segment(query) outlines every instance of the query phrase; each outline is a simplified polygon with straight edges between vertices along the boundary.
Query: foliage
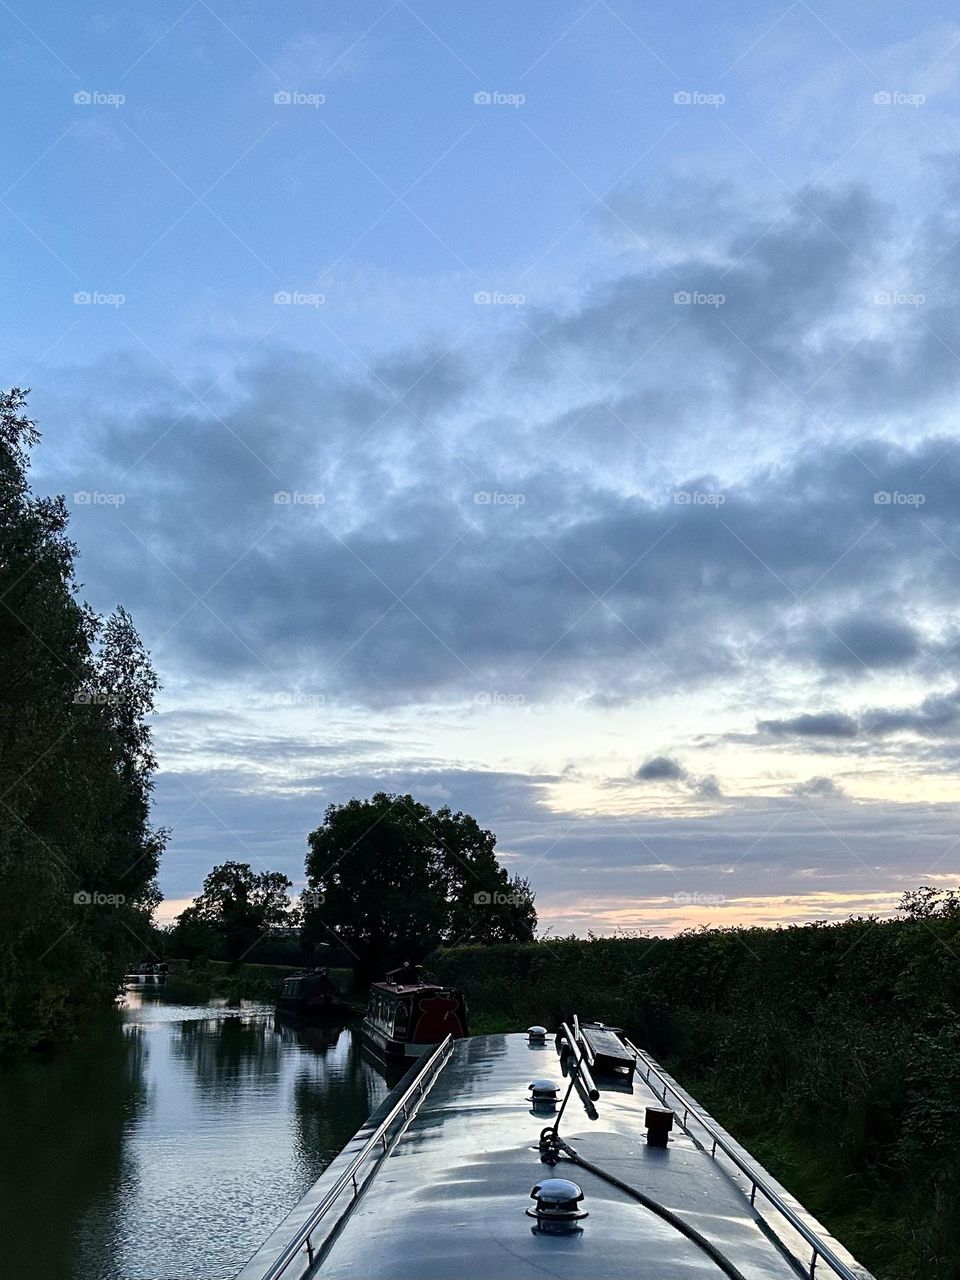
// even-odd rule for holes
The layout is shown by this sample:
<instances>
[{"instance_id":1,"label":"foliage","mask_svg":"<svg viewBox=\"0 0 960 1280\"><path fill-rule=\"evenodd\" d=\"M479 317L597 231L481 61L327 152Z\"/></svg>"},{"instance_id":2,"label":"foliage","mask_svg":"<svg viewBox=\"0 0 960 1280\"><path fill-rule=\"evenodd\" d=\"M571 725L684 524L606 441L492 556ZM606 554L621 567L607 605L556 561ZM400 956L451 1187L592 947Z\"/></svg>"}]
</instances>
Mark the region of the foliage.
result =
<instances>
[{"instance_id":1,"label":"foliage","mask_svg":"<svg viewBox=\"0 0 960 1280\"><path fill-rule=\"evenodd\" d=\"M247 863L228 861L214 868L204 880L202 893L178 916L170 946L187 954L211 955L214 948L208 944L212 939L219 942L232 970L265 938L291 924L291 904L288 891L293 883L280 872L255 873Z\"/></svg>"},{"instance_id":2,"label":"foliage","mask_svg":"<svg viewBox=\"0 0 960 1280\"><path fill-rule=\"evenodd\" d=\"M130 617L121 607L105 621L78 599L74 567L77 549L67 535L68 515L63 497L34 497L28 483L29 451L40 436L25 412L25 393L16 387L0 398L0 719L0 1048L20 1049L69 1037L88 1009L113 999L128 963L141 956L150 932L150 914L160 897L154 880L165 833L150 828L149 807L154 763L147 721L158 683Z\"/></svg>"},{"instance_id":3,"label":"foliage","mask_svg":"<svg viewBox=\"0 0 960 1280\"><path fill-rule=\"evenodd\" d=\"M917 1274L960 1279L960 1214L955 1193L960 1177L960 899L954 891L921 889L904 896L900 919L859 918L828 926L825 922L775 929L700 929L671 938L636 937L577 939L439 951L428 960L433 976L464 988L473 1013L505 1019L522 1026L538 1021L550 1026L575 1012L622 1026L664 1063L783 1178L883 1280L912 1280Z\"/></svg>"},{"instance_id":4,"label":"foliage","mask_svg":"<svg viewBox=\"0 0 960 1280\"><path fill-rule=\"evenodd\" d=\"M443 807L435 812L411 796L379 793L370 798L327 807L323 825L310 834L306 866L310 890L304 897L304 927L307 938L340 941L354 955L361 970L370 974L394 962L417 961L436 947L472 941L481 944L532 940L537 919L529 883L518 877L511 878L495 859L495 835L479 826L472 816Z\"/></svg>"}]
</instances>

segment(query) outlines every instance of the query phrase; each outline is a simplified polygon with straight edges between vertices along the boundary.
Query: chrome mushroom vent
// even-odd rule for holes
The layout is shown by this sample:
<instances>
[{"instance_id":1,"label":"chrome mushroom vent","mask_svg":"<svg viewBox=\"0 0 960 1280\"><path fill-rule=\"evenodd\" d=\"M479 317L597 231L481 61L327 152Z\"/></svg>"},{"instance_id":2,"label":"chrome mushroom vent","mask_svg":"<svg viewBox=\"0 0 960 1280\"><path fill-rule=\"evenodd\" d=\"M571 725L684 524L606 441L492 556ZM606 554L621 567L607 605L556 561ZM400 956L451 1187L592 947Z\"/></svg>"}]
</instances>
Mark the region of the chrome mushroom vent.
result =
<instances>
[{"instance_id":1,"label":"chrome mushroom vent","mask_svg":"<svg viewBox=\"0 0 960 1280\"><path fill-rule=\"evenodd\" d=\"M526 1208L527 1215L537 1220L536 1230L558 1234L570 1233L582 1229L577 1226L578 1221L589 1214L579 1207L583 1197L583 1191L578 1184L563 1178L548 1178L536 1184L530 1194L536 1205Z\"/></svg>"},{"instance_id":2,"label":"chrome mushroom vent","mask_svg":"<svg viewBox=\"0 0 960 1280\"><path fill-rule=\"evenodd\" d=\"M548 1079L537 1079L530 1082L530 1093L528 1101L532 1102L535 1110L553 1110L557 1103L560 1087L555 1081Z\"/></svg>"},{"instance_id":3,"label":"chrome mushroom vent","mask_svg":"<svg viewBox=\"0 0 960 1280\"><path fill-rule=\"evenodd\" d=\"M545 1027L538 1025L534 1025L527 1028L528 1043L532 1045L545 1045L546 1041L547 1031Z\"/></svg>"}]
</instances>

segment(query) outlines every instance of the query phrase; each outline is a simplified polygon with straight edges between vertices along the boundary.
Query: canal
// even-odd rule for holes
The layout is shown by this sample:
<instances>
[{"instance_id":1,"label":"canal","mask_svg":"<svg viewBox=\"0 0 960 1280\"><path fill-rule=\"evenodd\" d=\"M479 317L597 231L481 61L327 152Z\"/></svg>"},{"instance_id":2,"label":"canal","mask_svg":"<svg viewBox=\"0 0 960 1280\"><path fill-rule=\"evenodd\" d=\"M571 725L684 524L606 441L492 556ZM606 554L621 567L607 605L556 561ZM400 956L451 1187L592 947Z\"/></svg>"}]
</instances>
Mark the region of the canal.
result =
<instances>
[{"instance_id":1,"label":"canal","mask_svg":"<svg viewBox=\"0 0 960 1280\"><path fill-rule=\"evenodd\" d=\"M91 1025L81 1042L48 1058L18 1062L0 1067L0 1275L30 1280L229 1280L308 1187L396 1081L387 1079L362 1052L354 1027L295 1029L275 1024L271 1006L175 1005L158 993L128 993L118 1011Z\"/></svg>"}]
</instances>

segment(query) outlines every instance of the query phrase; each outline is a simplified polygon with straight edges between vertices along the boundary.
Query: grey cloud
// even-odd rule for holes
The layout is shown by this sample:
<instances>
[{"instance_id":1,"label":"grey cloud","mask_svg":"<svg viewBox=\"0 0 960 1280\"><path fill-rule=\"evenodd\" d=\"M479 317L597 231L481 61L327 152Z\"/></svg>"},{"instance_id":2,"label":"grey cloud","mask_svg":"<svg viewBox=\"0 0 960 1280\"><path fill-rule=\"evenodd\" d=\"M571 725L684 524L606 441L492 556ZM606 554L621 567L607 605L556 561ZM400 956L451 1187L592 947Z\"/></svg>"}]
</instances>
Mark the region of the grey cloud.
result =
<instances>
[{"instance_id":1,"label":"grey cloud","mask_svg":"<svg viewBox=\"0 0 960 1280\"><path fill-rule=\"evenodd\" d=\"M250 685L267 694L298 688L356 708L466 699L493 689L535 700L570 697L605 707L710 687L721 705L742 676L752 689L809 668L854 681L868 668L917 667L927 655L951 670L949 644L928 645L960 591L960 456L953 427L960 372L956 349L955 193L929 221L906 228L863 188L804 191L802 200L759 209L727 190L711 208L691 185L636 217L669 252L673 270L630 269L565 307L528 307L515 331L454 356L437 343L381 355L355 375L307 353L265 345L216 388L197 380L210 409L129 353L58 381L59 410L41 420L54 450L37 452L40 484L123 494L123 506L73 506L85 592L99 609L128 604L169 684L187 672L206 689ZM236 725L222 724L205 746L245 763L216 771L182 766L202 732L169 725L169 750L183 755L158 778L158 818L177 830L164 881L174 897L194 891L205 869L226 856L255 857L294 876L301 871L305 836L330 801L387 787L447 798L496 828L513 866L530 869L544 895L684 889L724 893L743 876L756 891L812 884L861 888L866 874L851 849L889 886L923 868L918 829L952 837L953 807L831 804L829 832L805 802L827 791L726 803L714 814L683 819L575 817L542 802L548 779L391 762L395 747L376 729L296 742ZM955 769L960 693L932 693L915 706L798 713L782 704L748 741L834 753L877 751ZM924 313L873 304L874 289L926 271ZM718 784L671 760L686 795L717 798ZM723 293L722 306L675 304L676 290ZM266 769L272 758L304 772L279 779ZM921 757L898 745L898 734L920 736ZM307 502L276 505L275 491L298 491Z\"/></svg>"},{"instance_id":2,"label":"grey cloud","mask_svg":"<svg viewBox=\"0 0 960 1280\"><path fill-rule=\"evenodd\" d=\"M674 783L702 799L717 800L722 798L722 790L718 779L712 774L698 776L694 774L678 760L670 756L660 755L648 759L636 771L633 778L640 782L665 782Z\"/></svg>"},{"instance_id":3,"label":"grey cloud","mask_svg":"<svg viewBox=\"0 0 960 1280\"><path fill-rule=\"evenodd\" d=\"M327 805L382 791L413 794L435 807L445 804L470 813L500 836L506 829L521 842L553 819L542 799L543 788L556 780L553 775L527 775L449 768L434 762L384 765L380 768L332 769L302 777L268 777L249 767L198 768L163 768L158 775L155 802L155 821L173 827L177 852L165 860L163 882L166 896L178 899L195 893L210 867L230 857L252 862L260 869L281 870L297 883L303 881L307 834L321 823ZM508 847L497 850L508 864L516 852Z\"/></svg>"},{"instance_id":4,"label":"grey cloud","mask_svg":"<svg viewBox=\"0 0 960 1280\"><path fill-rule=\"evenodd\" d=\"M303 353L265 348L208 396L211 413L175 385L141 380L131 357L111 369L111 402L87 394L86 450L64 487L123 492L121 508L74 507L74 535L89 551L82 564L92 603L107 608L124 598L165 668L278 688L300 683L332 701L371 706L464 699L494 688L536 699L570 695L607 706L756 673L785 659L858 679L870 668L917 662L926 653L915 623L942 615L944 597L960 589L960 564L948 549L957 531L960 458L949 435L894 445L868 399L905 405L922 424L960 384L960 366L931 353L940 313L880 317L909 330L902 341L865 301L866 263L881 262L890 233L889 212L861 188L808 192L754 245L762 213L739 216L731 199L723 207L723 251L702 262L692 246L685 260L691 288L726 292L724 307L674 306L675 278L667 271L628 275L592 290L570 310L530 309L528 330L454 356L435 344L370 360L370 372L348 373ZM924 505L874 502L876 492L922 495ZM729 474L709 477L703 460L719 458ZM272 500L278 489L304 498L282 507ZM836 361L841 329L848 354ZM694 500L701 490L723 504Z\"/></svg>"},{"instance_id":5,"label":"grey cloud","mask_svg":"<svg viewBox=\"0 0 960 1280\"><path fill-rule=\"evenodd\" d=\"M787 719L758 720L757 728L760 733L782 738L804 738L849 740L858 739L867 744L863 749L873 752L877 748L872 740L898 734L912 734L931 739L954 739L960 736L960 687L947 692L930 694L914 707L867 707L855 715L829 711L803 714ZM740 741L761 741L760 737L745 735L729 735ZM948 758L953 759L952 752L948 750Z\"/></svg>"},{"instance_id":6,"label":"grey cloud","mask_svg":"<svg viewBox=\"0 0 960 1280\"><path fill-rule=\"evenodd\" d=\"M824 776L818 776L795 784L790 790L790 794L802 798L819 798L834 799L844 797L846 794L843 788L831 778Z\"/></svg>"},{"instance_id":7,"label":"grey cloud","mask_svg":"<svg viewBox=\"0 0 960 1280\"><path fill-rule=\"evenodd\" d=\"M811 894L897 893L937 876L960 876L960 862L950 860L955 842L955 806L947 804L852 803L841 794L831 795L828 826L811 801L829 796L823 781L802 796L771 798L741 797L708 814L693 812L687 817L628 814L588 815L571 813L545 803L546 790L556 777L412 766L367 773L317 775L309 792L299 793L238 772L161 773L158 794L158 819L176 824L177 856L165 868L165 889L171 898L195 893L204 873L215 863L231 856L283 871L301 884L307 833L321 821L326 804L379 790L406 791L471 812L498 835L498 852L512 873L530 876L538 895L538 907L547 914L573 902L585 916L595 915L598 900L616 901L621 907L642 896L702 893L725 896Z\"/></svg>"},{"instance_id":8,"label":"grey cloud","mask_svg":"<svg viewBox=\"0 0 960 1280\"><path fill-rule=\"evenodd\" d=\"M640 781L657 781L661 780L678 781L685 780L688 776L688 771L680 762L668 756L657 756L647 760L636 772L636 778Z\"/></svg>"},{"instance_id":9,"label":"grey cloud","mask_svg":"<svg viewBox=\"0 0 960 1280\"><path fill-rule=\"evenodd\" d=\"M865 613L857 613L830 623L814 646L814 656L823 667L852 670L857 673L868 668L899 667L909 663L922 652L921 638L913 627L901 620Z\"/></svg>"},{"instance_id":10,"label":"grey cloud","mask_svg":"<svg viewBox=\"0 0 960 1280\"><path fill-rule=\"evenodd\" d=\"M697 795L705 799L717 800L722 798L723 794L721 786L717 776L712 775L704 775L695 781L695 791Z\"/></svg>"},{"instance_id":11,"label":"grey cloud","mask_svg":"<svg viewBox=\"0 0 960 1280\"><path fill-rule=\"evenodd\" d=\"M807 713L788 719L775 719L758 721L758 729L779 737L790 736L824 738L855 738L859 732L858 721L851 716L837 712L825 712L821 713Z\"/></svg>"},{"instance_id":12,"label":"grey cloud","mask_svg":"<svg viewBox=\"0 0 960 1280\"><path fill-rule=\"evenodd\" d=\"M936 737L952 737L960 733L960 687L949 692L929 694L916 708L875 708L865 711L861 718L864 732L873 735L883 735L901 732L913 732L923 736Z\"/></svg>"},{"instance_id":13,"label":"grey cloud","mask_svg":"<svg viewBox=\"0 0 960 1280\"><path fill-rule=\"evenodd\" d=\"M825 447L802 456L791 470L766 473L726 492L723 507L691 506L586 489L558 528L550 473L526 478L521 505L475 504L473 492L498 493L496 483L459 482L459 494L434 489L423 479L420 499L387 484L370 486L370 515L332 491L322 505L275 506L269 486L222 500L200 480L191 505L132 491L119 511L80 512L76 530L113 521L98 556L100 587L132 604L150 635L163 637L165 661L176 656L212 673L246 672L283 683L295 677L325 695L375 703L470 695L484 688L514 688L532 698L570 687L611 702L638 689L675 687L738 671L745 638L755 637L754 660L772 657L783 647L776 631L806 592L816 610L832 611L869 585L884 581L914 613L932 609L959 569L928 529L952 530L956 511L931 494L924 527L913 512L873 507L873 481L845 452ZM843 642L887 663L913 649L908 629L859 627ZM862 451L888 476L928 466L944 448L937 441L913 451L878 444ZM838 655L815 627L800 648L814 662L835 664ZM956 465L950 457L941 464L936 485L952 479ZM300 482L308 494L325 482L318 469ZM199 529L188 541L178 535L189 520Z\"/></svg>"}]
</instances>

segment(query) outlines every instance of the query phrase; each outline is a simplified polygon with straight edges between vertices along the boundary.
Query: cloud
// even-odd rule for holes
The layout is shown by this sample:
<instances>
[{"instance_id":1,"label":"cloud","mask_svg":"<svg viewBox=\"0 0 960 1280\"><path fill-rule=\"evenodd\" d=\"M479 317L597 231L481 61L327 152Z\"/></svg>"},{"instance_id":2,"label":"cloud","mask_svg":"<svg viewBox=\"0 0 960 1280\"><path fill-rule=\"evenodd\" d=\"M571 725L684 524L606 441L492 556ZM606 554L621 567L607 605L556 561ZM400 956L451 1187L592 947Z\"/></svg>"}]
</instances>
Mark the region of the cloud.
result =
<instances>
[{"instance_id":1,"label":"cloud","mask_svg":"<svg viewBox=\"0 0 960 1280\"><path fill-rule=\"evenodd\" d=\"M911 732L922 736L950 738L960 735L960 687L945 693L933 693L925 697L915 708L873 708L864 712L861 718L864 732L873 735L883 735L905 732Z\"/></svg>"},{"instance_id":2,"label":"cloud","mask_svg":"<svg viewBox=\"0 0 960 1280\"><path fill-rule=\"evenodd\" d=\"M758 735L728 735L731 740L761 742L764 734L784 738L835 740L857 740L870 743L877 739L888 738L894 735L912 735L949 742L960 736L960 686L948 691L930 694L914 707L867 707L855 714L827 711L801 714L787 719L762 720L757 722Z\"/></svg>"},{"instance_id":3,"label":"cloud","mask_svg":"<svg viewBox=\"0 0 960 1280\"><path fill-rule=\"evenodd\" d=\"M676 785L703 799L717 800L723 797L719 781L714 774L696 776L678 760L669 756L661 755L650 758L635 771L634 778L640 782L664 782Z\"/></svg>"},{"instance_id":4,"label":"cloud","mask_svg":"<svg viewBox=\"0 0 960 1280\"><path fill-rule=\"evenodd\" d=\"M638 781L682 781L687 779L689 775L687 769L676 760L668 756L657 756L648 760L637 769L635 776Z\"/></svg>"},{"instance_id":5,"label":"cloud","mask_svg":"<svg viewBox=\"0 0 960 1280\"><path fill-rule=\"evenodd\" d=\"M176 842L175 858L168 855L164 869L165 894L178 899L194 894L209 868L229 858L250 862L259 870L281 870L298 885L303 884L307 834L322 823L326 806L382 791L414 795L435 807L445 805L471 813L501 836L505 829L521 836L553 821L543 795L556 776L460 769L433 762L404 766L376 760L352 769L340 767L292 772L286 760L271 773L236 763L219 767L165 768L158 773L155 800L155 821L173 828ZM516 856L508 846L497 850L508 866Z\"/></svg>"},{"instance_id":6,"label":"cloud","mask_svg":"<svg viewBox=\"0 0 960 1280\"><path fill-rule=\"evenodd\" d=\"M901 667L907 665L920 655L922 646L921 638L915 628L898 619L873 615L868 613L857 613L832 622L814 646L814 657L822 667L850 670L858 674L873 668Z\"/></svg>"},{"instance_id":7,"label":"cloud","mask_svg":"<svg viewBox=\"0 0 960 1280\"><path fill-rule=\"evenodd\" d=\"M610 711L672 698L706 716L734 713L757 731L723 737L785 752L887 750L921 765L947 767L948 755L912 756L911 735L930 748L959 736L960 692L928 687L956 679L952 606L960 587L960 452L954 446L960 364L952 354L960 255L943 254L956 239L955 193L939 212L912 220L859 184L804 190L802 199L745 203L727 190L705 225L703 191L680 183L676 220L667 196L634 212L669 266L622 256L609 276L556 303L540 302L454 350L442 339L372 355L359 371L265 341L204 404L129 354L64 378L40 476L67 492L121 494L122 504L70 501L86 592L97 607L130 606L169 686L204 690L230 711L237 690L285 705L302 698L347 721L297 738L264 709L258 724L170 725L163 817L177 828L176 896L194 891L196 870L248 847L289 871L302 857L304 836L329 800L403 782L494 818L512 857L532 853L544 885L554 883L548 836L557 832L541 776L448 767L436 742L392 743L377 725L394 708L472 708L481 696ZM641 825L655 859L616 821L576 820L574 841L584 866L612 874L621 890L639 865L691 866L719 892L721 862L748 863L766 887L812 863L825 875L848 855L810 823L797 835L788 803L829 795L809 788L768 809L755 797L724 824ZM715 775L694 773L672 755L641 764L635 780L673 784L683 805L721 795ZM874 302L878 289L926 272L923 308ZM867 859L879 827L844 800L841 831ZM789 813L791 832L768 844L770 873L742 850L779 814ZM862 681L858 712L818 705L839 674L845 691ZM925 691L898 699L873 687L878 674L910 676ZM906 842L927 813L879 807ZM572 856L565 869L575 880L586 874Z\"/></svg>"},{"instance_id":8,"label":"cloud","mask_svg":"<svg viewBox=\"0 0 960 1280\"><path fill-rule=\"evenodd\" d=\"M842 787L831 778L823 776L818 776L795 784L790 789L790 794L802 798L813 798L836 799L845 797L846 793Z\"/></svg>"},{"instance_id":9,"label":"cloud","mask_svg":"<svg viewBox=\"0 0 960 1280\"><path fill-rule=\"evenodd\" d=\"M411 792L471 813L498 834L497 852L510 872L532 878L545 924L587 928L591 919L602 932L621 926L672 928L671 904L702 900L731 902L729 919L737 918L736 899L749 897L767 922L795 918L789 899L794 894L805 912L819 901L816 919L872 894L875 909L890 913L901 891L923 882L960 880L960 860L956 856L954 804L854 803L825 779L812 779L789 797L742 795L715 809L665 814L635 811L622 791L609 813L579 813L550 800L558 776L438 767L420 769L385 767L369 771L316 773L303 791L245 772L196 770L186 774L160 773L157 818L174 823L178 854L166 870L168 895L179 900L192 895L209 867L231 856L286 873L301 886L307 833L321 822L326 805L377 791Z\"/></svg>"},{"instance_id":10,"label":"cloud","mask_svg":"<svg viewBox=\"0 0 960 1280\"><path fill-rule=\"evenodd\" d=\"M942 461L936 483L927 480L927 515L873 506L874 481L842 448L826 445L801 453L793 467L761 473L725 490L722 507L675 503L671 492L644 499L584 481L573 497L570 480L543 468L517 482L449 478L450 489L415 468L392 475L388 454L370 455L345 486L319 461L308 461L317 438L304 415L270 465L280 480L263 473L229 431L211 422L193 435L191 478L159 458L135 478L107 475L101 462L82 487L126 494L115 510L75 508L77 537L101 535L97 582L103 600L127 599L150 637L162 639L165 659L217 676L272 678L278 690L296 685L332 700L372 704L471 697L497 687L537 698L569 691L613 703L738 675L781 657L789 634L793 656L831 670L842 661L854 676L872 664L908 663L920 644L903 625L842 624L836 640L811 631L797 644L792 619L823 615L884 584L904 612L935 617L943 591L960 582L957 563L943 545L958 519L948 489L960 479L960 458ZM945 448L940 440L910 450L875 442L859 451L884 480L929 468ZM126 449L163 453L156 422ZM676 491L697 494L696 481L683 481ZM252 411L234 414L238 435ZM274 502L276 491L292 496L285 505Z\"/></svg>"},{"instance_id":11,"label":"cloud","mask_svg":"<svg viewBox=\"0 0 960 1280\"><path fill-rule=\"evenodd\" d=\"M492 330L466 351L438 342L382 353L356 374L308 354L265 344L239 365L212 412L130 358L110 364L111 404L87 392L87 420L69 489L123 494L120 508L73 507L78 541L99 547L91 586L99 603L128 602L166 667L305 690L334 702L379 706L469 699L491 687L522 694L531 701L574 695L601 707L746 678L784 661L854 680L923 661L943 614L944 593L960 588L960 564L950 550L960 519L955 500L960 464L944 414L960 388L960 364L944 351L952 295L933 280L921 319L908 307L874 306L868 288L874 267L881 276L901 229L895 212L860 185L815 189L782 209L741 207L728 191L709 254L697 235L696 191L678 181L687 230L672 269L629 271L589 288L572 304L531 308L512 333ZM921 222L908 249L919 264L941 232ZM677 279L724 304L675 304Z\"/></svg>"},{"instance_id":12,"label":"cloud","mask_svg":"<svg viewBox=\"0 0 960 1280\"><path fill-rule=\"evenodd\" d=\"M759 730L778 736L787 736L825 738L855 738L859 732L859 725L854 717L838 712L823 712L821 713L805 713L789 719L776 719L759 721L757 726Z\"/></svg>"},{"instance_id":13,"label":"cloud","mask_svg":"<svg viewBox=\"0 0 960 1280\"><path fill-rule=\"evenodd\" d=\"M721 799L723 794L720 783L715 775L709 774L698 778L695 782L695 791L697 795L705 799L716 800Z\"/></svg>"}]
</instances>

